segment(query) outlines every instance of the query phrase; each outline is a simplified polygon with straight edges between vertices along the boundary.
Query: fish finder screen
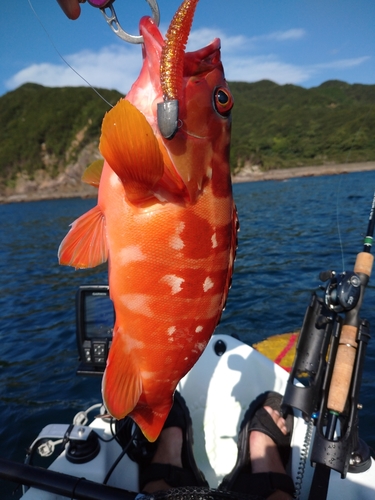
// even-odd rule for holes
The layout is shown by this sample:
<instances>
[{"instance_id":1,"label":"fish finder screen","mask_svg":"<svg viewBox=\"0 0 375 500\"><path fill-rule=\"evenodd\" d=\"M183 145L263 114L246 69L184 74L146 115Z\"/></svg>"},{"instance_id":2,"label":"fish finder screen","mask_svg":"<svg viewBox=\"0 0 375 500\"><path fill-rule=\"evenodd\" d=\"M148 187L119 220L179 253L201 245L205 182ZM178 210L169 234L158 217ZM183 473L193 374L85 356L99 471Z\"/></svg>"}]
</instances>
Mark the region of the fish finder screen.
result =
<instances>
[{"instance_id":1,"label":"fish finder screen","mask_svg":"<svg viewBox=\"0 0 375 500\"><path fill-rule=\"evenodd\" d=\"M112 301L107 294L100 293L95 293L85 294L85 300L84 317L86 338L90 339L95 338L106 338L112 336L114 321L114 309Z\"/></svg>"}]
</instances>

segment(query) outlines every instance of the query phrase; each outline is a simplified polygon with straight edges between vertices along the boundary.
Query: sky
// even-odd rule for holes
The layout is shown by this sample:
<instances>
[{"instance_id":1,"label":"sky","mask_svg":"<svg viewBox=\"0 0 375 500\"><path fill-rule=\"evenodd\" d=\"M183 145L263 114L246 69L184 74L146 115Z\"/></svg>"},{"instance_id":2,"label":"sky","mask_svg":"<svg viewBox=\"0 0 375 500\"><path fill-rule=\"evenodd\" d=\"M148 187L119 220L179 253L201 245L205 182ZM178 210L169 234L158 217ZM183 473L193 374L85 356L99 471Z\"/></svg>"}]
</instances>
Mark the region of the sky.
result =
<instances>
[{"instance_id":1,"label":"sky","mask_svg":"<svg viewBox=\"0 0 375 500\"><path fill-rule=\"evenodd\" d=\"M354 83L375 84L375 0L199 0L188 49L193 50L208 44L214 37L220 37L222 45L222 58L227 80L252 82L268 79L280 84L294 84L309 88L333 79ZM80 19L73 21L66 18L55 0L3 0L0 18L0 96L28 81L47 86L81 86L87 84L61 59L60 55L86 80L94 87L116 89L125 95L138 75L142 60L140 47L121 41L110 29L100 11L87 3L83 4ZM152 12L145 0L116 0L114 4L121 27L133 34L138 34L139 18ZM181 0L159 0L161 19L160 29L164 34ZM28 3L31 2L39 20Z\"/></svg>"}]
</instances>

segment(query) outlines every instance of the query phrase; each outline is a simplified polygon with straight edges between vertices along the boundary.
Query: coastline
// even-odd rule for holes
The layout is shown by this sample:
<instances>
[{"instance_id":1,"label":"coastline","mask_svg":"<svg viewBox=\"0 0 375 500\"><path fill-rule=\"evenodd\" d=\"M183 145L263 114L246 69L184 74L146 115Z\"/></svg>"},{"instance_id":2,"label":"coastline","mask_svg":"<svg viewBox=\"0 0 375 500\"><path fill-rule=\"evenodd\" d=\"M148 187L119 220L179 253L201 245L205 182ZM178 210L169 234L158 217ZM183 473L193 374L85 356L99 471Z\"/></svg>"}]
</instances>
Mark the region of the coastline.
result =
<instances>
[{"instance_id":1,"label":"coastline","mask_svg":"<svg viewBox=\"0 0 375 500\"><path fill-rule=\"evenodd\" d=\"M268 180L278 180L280 181L292 178L317 176L334 175L357 172L361 172L375 170L375 161L365 162L339 164L334 164L314 166L300 167L285 169L274 169L263 172L257 167L246 167L238 174L232 177L232 183L254 182Z\"/></svg>"},{"instance_id":2,"label":"coastline","mask_svg":"<svg viewBox=\"0 0 375 500\"><path fill-rule=\"evenodd\" d=\"M348 173L370 171L375 170L375 161L364 162L341 164L334 164L283 169L274 169L263 172L257 167L246 167L238 174L232 177L233 184L238 183L254 182L272 180L276 180L281 181L293 178L304 177L332 175L336 175ZM0 204L14 203L69 198L95 198L97 195L97 189L77 182L75 186L72 186L68 189L61 189L62 185L57 182L55 186L52 180L47 189L38 189L24 193L14 193L7 196L0 196Z\"/></svg>"}]
</instances>

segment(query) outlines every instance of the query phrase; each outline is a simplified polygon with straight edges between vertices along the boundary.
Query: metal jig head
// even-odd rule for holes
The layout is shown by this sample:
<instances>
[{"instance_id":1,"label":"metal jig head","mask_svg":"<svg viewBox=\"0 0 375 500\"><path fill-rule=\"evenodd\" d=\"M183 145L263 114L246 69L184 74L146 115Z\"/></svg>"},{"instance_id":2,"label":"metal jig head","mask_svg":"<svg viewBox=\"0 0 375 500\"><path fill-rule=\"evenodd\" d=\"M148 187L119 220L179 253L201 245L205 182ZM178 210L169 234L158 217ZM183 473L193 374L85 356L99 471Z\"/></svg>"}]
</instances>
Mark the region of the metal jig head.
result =
<instances>
[{"instance_id":1,"label":"metal jig head","mask_svg":"<svg viewBox=\"0 0 375 500\"><path fill-rule=\"evenodd\" d=\"M166 100L163 102L157 104L157 121L160 132L164 138L169 139L173 138L178 129L179 119L178 120L179 110L179 104L178 100Z\"/></svg>"},{"instance_id":2,"label":"metal jig head","mask_svg":"<svg viewBox=\"0 0 375 500\"><path fill-rule=\"evenodd\" d=\"M132 35L124 31L119 22L113 4L115 0L88 0L89 4L100 9L107 23L115 34L123 40L129 43L135 44L139 44L143 43L143 37L139 35ZM152 18L158 27L160 23L160 13L158 5L157 0L146 0L150 7L152 12ZM107 16L106 9L110 9L110 15Z\"/></svg>"}]
</instances>

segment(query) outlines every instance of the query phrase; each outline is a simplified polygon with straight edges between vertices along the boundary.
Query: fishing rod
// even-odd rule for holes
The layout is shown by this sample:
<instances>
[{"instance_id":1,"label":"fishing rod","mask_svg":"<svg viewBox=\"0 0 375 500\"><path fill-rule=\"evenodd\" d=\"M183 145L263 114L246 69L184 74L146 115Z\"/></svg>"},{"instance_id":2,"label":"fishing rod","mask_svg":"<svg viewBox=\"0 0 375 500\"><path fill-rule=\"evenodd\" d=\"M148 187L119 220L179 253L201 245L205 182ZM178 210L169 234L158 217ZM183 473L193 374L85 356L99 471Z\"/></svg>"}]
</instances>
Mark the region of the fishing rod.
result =
<instances>
[{"instance_id":1,"label":"fishing rod","mask_svg":"<svg viewBox=\"0 0 375 500\"><path fill-rule=\"evenodd\" d=\"M364 246L363 251L358 254L354 267L354 272L350 278L353 285L357 287L360 291L357 304L346 312L345 319L340 335L338 348L330 386L327 408L329 410L332 429L328 428L329 434L332 434L338 418L344 411L348 395L352 377L358 345L358 332L360 325L360 319L359 315L363 300L365 289L370 279L374 257L371 253L375 223L374 211L375 203L375 192L374 194L367 232L364 242Z\"/></svg>"},{"instance_id":2,"label":"fishing rod","mask_svg":"<svg viewBox=\"0 0 375 500\"><path fill-rule=\"evenodd\" d=\"M320 280L327 283L323 299L314 292L306 312L297 347L296 355L283 400L283 405L299 409L306 421L312 421L317 425L311 455L311 462L316 466L310 491L309 500L319 499L324 500L327 495L331 468L338 471L343 479L348 472L363 472L371 466L371 458L368 446L358 437L358 418L359 394L366 349L370 337L368 321L360 319L360 313L366 288L370 279L374 257L371 254L375 224L375 193L374 193L363 250L357 256L353 271L347 271L337 275L334 271L327 271L320 274ZM304 386L295 385L295 379L304 376L306 381ZM339 313L344 313L343 319Z\"/></svg>"}]
</instances>

